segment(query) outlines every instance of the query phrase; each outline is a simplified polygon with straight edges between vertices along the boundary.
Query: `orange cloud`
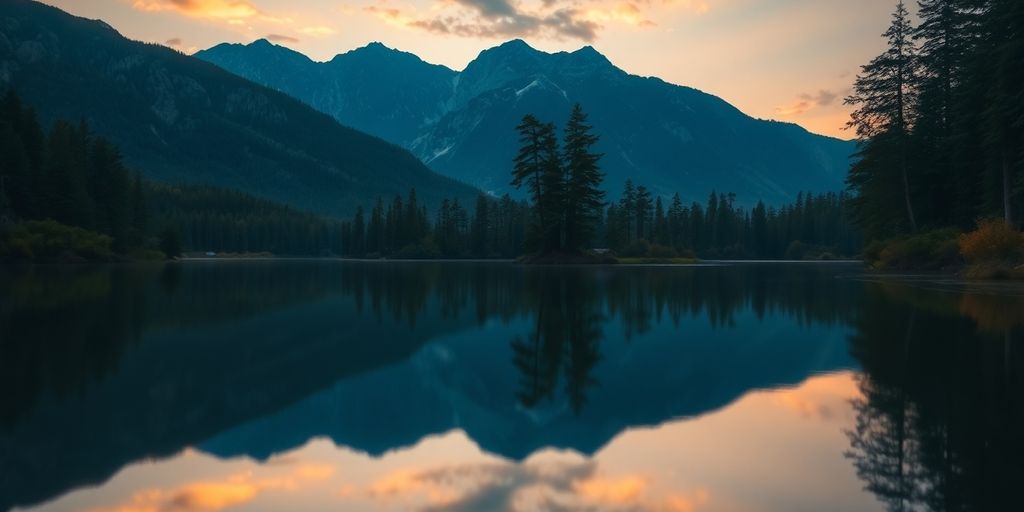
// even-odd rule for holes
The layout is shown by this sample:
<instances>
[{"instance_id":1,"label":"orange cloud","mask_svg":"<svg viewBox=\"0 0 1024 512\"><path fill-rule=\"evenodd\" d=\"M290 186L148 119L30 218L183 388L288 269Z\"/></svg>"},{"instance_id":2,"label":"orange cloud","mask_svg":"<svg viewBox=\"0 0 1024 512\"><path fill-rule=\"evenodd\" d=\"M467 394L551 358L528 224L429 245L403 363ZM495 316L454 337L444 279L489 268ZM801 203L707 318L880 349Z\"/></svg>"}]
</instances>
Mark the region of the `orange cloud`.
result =
<instances>
[{"instance_id":1,"label":"orange cloud","mask_svg":"<svg viewBox=\"0 0 1024 512\"><path fill-rule=\"evenodd\" d=\"M133 7L139 10L154 12L163 11L172 11L195 17L221 19L239 19L250 18L262 15L261 11L245 0L134 0Z\"/></svg>"},{"instance_id":2,"label":"orange cloud","mask_svg":"<svg viewBox=\"0 0 1024 512\"><path fill-rule=\"evenodd\" d=\"M298 30L304 34L314 36L324 36L331 35L335 34L335 30L329 27L325 26L307 26L309 27L304 27Z\"/></svg>"},{"instance_id":3,"label":"orange cloud","mask_svg":"<svg viewBox=\"0 0 1024 512\"><path fill-rule=\"evenodd\" d=\"M245 475L237 475L220 482L195 482L173 490L150 489L137 492L127 503L111 507L91 509L92 512L215 512L250 502L260 493L266 491L293 488L295 483L286 479L270 479L254 481Z\"/></svg>"},{"instance_id":4,"label":"orange cloud","mask_svg":"<svg viewBox=\"0 0 1024 512\"><path fill-rule=\"evenodd\" d=\"M279 43L296 44L300 42L300 40L296 38L290 36L278 34L268 34L264 37L269 41Z\"/></svg>"},{"instance_id":5,"label":"orange cloud","mask_svg":"<svg viewBox=\"0 0 1024 512\"><path fill-rule=\"evenodd\" d=\"M681 8L697 14L706 14L710 9L710 5L705 0L663 0L664 3L670 6Z\"/></svg>"},{"instance_id":6,"label":"orange cloud","mask_svg":"<svg viewBox=\"0 0 1024 512\"><path fill-rule=\"evenodd\" d=\"M699 489L687 494L677 494L670 496L665 500L663 505L659 508L665 512L695 512L710 501L710 493L705 489Z\"/></svg>"},{"instance_id":7,"label":"orange cloud","mask_svg":"<svg viewBox=\"0 0 1024 512\"><path fill-rule=\"evenodd\" d=\"M816 418L826 421L831 420L844 413L848 413L848 402L852 399L861 395L854 380L845 375L838 374L819 377L807 381L798 388L778 391L771 394L772 399L778 404L806 418Z\"/></svg>"},{"instance_id":8,"label":"orange cloud","mask_svg":"<svg viewBox=\"0 0 1024 512\"><path fill-rule=\"evenodd\" d=\"M798 97L798 101L788 105L777 107L775 110L777 114L784 117L799 116L815 108L833 106L844 92L821 89L815 93L801 93Z\"/></svg>"},{"instance_id":9,"label":"orange cloud","mask_svg":"<svg viewBox=\"0 0 1024 512\"><path fill-rule=\"evenodd\" d=\"M296 467L290 477L255 479L248 473L232 474L221 480L192 482L173 489L148 489L137 492L125 503L109 507L92 508L87 512L217 512L251 502L262 493L269 491L292 491L298 489L301 481L322 481L332 477L335 470L333 466L325 464L304 464Z\"/></svg>"},{"instance_id":10,"label":"orange cloud","mask_svg":"<svg viewBox=\"0 0 1024 512\"><path fill-rule=\"evenodd\" d=\"M591 459L534 459L519 463L459 464L420 470L405 468L385 475L369 485L364 495L380 500L398 501L412 508L425 498L427 505L419 508L425 512L465 512L479 510L506 510L512 512L553 508L571 510L627 510L635 512L694 512L710 501L710 496L707 490L699 489L688 492L676 492L657 488L653 478L636 474L612 476L597 475L597 463ZM352 491L343 489L338 495L348 496Z\"/></svg>"},{"instance_id":11,"label":"orange cloud","mask_svg":"<svg viewBox=\"0 0 1024 512\"><path fill-rule=\"evenodd\" d=\"M631 25L644 27L649 26L655 26L654 22L647 18L639 6L635 3L627 1L611 5L603 5L599 4L586 10L586 17L592 21L601 22L610 22L614 21L621 22Z\"/></svg>"},{"instance_id":12,"label":"orange cloud","mask_svg":"<svg viewBox=\"0 0 1024 512\"><path fill-rule=\"evenodd\" d=\"M618 479L594 478L579 482L574 486L578 493L589 500L604 503L623 504L637 501L646 491L648 484L647 479L636 476L627 476Z\"/></svg>"}]
</instances>

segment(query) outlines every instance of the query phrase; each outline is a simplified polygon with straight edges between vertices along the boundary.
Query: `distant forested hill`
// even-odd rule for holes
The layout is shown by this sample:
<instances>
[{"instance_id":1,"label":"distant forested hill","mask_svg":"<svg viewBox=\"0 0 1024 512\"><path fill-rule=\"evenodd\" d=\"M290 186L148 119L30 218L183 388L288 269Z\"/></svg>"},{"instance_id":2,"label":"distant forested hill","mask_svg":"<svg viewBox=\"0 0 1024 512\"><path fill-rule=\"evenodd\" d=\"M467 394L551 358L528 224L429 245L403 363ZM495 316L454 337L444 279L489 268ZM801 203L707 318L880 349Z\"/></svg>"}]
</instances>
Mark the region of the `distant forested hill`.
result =
<instances>
[{"instance_id":1,"label":"distant forested hill","mask_svg":"<svg viewBox=\"0 0 1024 512\"><path fill-rule=\"evenodd\" d=\"M74 17L58 9L27 0L5 0L0 3L0 89L13 88L29 104L36 107L45 126L60 118L83 119L99 134L110 138L124 152L128 164L154 179L169 183L198 183L234 189L310 211L342 217L353 215L356 206L380 195L388 197L416 189L421 200L433 209L443 197L459 197L468 202L477 196L472 188L433 173L408 151L377 138L343 126L335 120L283 94L252 83L212 65L161 46L129 41L103 22Z\"/></svg>"}]
</instances>

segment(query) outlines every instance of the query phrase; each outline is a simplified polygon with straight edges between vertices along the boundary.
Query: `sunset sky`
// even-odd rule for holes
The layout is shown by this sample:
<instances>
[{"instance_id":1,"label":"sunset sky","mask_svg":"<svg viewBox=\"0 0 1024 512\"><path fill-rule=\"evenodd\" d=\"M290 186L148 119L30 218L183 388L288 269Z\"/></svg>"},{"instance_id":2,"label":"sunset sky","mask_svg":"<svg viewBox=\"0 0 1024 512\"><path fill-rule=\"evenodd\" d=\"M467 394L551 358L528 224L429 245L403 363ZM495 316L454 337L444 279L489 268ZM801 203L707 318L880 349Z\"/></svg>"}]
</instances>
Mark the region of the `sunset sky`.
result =
<instances>
[{"instance_id":1,"label":"sunset sky","mask_svg":"<svg viewBox=\"0 0 1024 512\"><path fill-rule=\"evenodd\" d=\"M718 95L752 116L796 122L815 132L847 138L854 134L843 130L848 109L841 104L860 65L880 51L893 0L306 0L44 0L79 16L103 19L129 38L164 44L188 53L222 42L247 42L264 37L321 61L372 41L417 54L426 61L461 69L482 50L513 38L522 38L536 48L547 51L573 50L591 44L619 67L633 74L651 75Z\"/></svg>"}]
</instances>

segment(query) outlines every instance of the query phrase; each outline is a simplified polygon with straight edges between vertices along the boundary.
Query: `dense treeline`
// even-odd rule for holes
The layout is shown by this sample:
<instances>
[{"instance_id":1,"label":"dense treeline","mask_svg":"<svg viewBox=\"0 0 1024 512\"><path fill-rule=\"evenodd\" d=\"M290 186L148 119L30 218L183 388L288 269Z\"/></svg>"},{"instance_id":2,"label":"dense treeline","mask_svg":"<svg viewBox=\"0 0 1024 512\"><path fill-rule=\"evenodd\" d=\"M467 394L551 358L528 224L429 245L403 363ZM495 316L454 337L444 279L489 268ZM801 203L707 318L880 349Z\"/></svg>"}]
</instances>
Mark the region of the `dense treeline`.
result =
<instances>
[{"instance_id":1,"label":"dense treeline","mask_svg":"<svg viewBox=\"0 0 1024 512\"><path fill-rule=\"evenodd\" d=\"M146 231L148 214L145 203L141 178L127 170L117 147L106 139L91 133L84 122L77 124L62 120L55 122L48 133L44 132L33 110L23 104L13 92L8 92L0 103L0 214L4 219L35 220L50 219L67 226L72 226L109 236L111 249L121 253L141 245Z\"/></svg>"},{"instance_id":2,"label":"dense treeline","mask_svg":"<svg viewBox=\"0 0 1024 512\"><path fill-rule=\"evenodd\" d=\"M541 258L579 255L592 248L607 248L618 256L666 258L698 255L715 258L803 258L858 254L861 234L850 224L845 193L799 194L795 203L778 209L768 207L762 202L748 212L734 205L735 195L711 193L707 204L683 205L677 192L667 207L661 197L653 198L647 188L627 181L622 199L606 205L600 186L604 178L599 166L600 156L590 150L597 140L582 108L576 104L567 122L561 146L554 123L544 123L527 114L516 128L521 146L513 162L512 185L525 189L530 201L515 201L506 195L498 200L481 194L471 212L456 200L444 200L431 225L426 209L418 204L414 189L407 198L395 197L388 205L379 197L368 216L361 206L352 220L342 223L342 253L351 256L383 257L514 258L528 253Z\"/></svg>"},{"instance_id":3,"label":"dense treeline","mask_svg":"<svg viewBox=\"0 0 1024 512\"><path fill-rule=\"evenodd\" d=\"M240 192L195 185L175 186L150 183L128 170L117 147L105 138L92 133L84 122L73 123L59 119L46 133L32 110L11 91L0 101L0 226L6 226L0 238L0 257L7 259L53 259L68 254L80 257L101 259L147 250L151 255L157 247L170 257L183 251L248 252L269 252L285 255L320 255L340 253L340 223Z\"/></svg>"},{"instance_id":4,"label":"dense treeline","mask_svg":"<svg viewBox=\"0 0 1024 512\"><path fill-rule=\"evenodd\" d=\"M695 202L685 207L677 192L666 206L661 197L653 198L645 186L626 181L622 199L607 206L605 228L607 247L617 254L625 256L671 256L692 253L711 258L735 258L796 259L858 254L860 246L860 233L851 223L846 211L846 197L844 193L798 194L796 202L777 209L760 202L749 212L735 205L735 195L711 193L705 206Z\"/></svg>"},{"instance_id":5,"label":"dense treeline","mask_svg":"<svg viewBox=\"0 0 1024 512\"><path fill-rule=\"evenodd\" d=\"M889 28L883 35L889 41L886 51L863 67L846 102L856 108L849 125L861 140L859 156L848 177L853 214L869 239L879 239L942 227L971 228L979 218L1000 217L1012 226L1022 213L1021 193L1024 187L1024 95L1020 94L1024 83L1024 3L1019 0L920 0L917 27L902 0L898 3Z\"/></svg>"},{"instance_id":6,"label":"dense treeline","mask_svg":"<svg viewBox=\"0 0 1024 512\"><path fill-rule=\"evenodd\" d=\"M200 185L179 185L147 184L146 193L155 223L175 230L181 238L182 248L187 251L204 251L238 253L268 252L279 255L313 256L341 254L340 222L296 210L272 201L251 196L245 193Z\"/></svg>"},{"instance_id":7,"label":"dense treeline","mask_svg":"<svg viewBox=\"0 0 1024 512\"><path fill-rule=\"evenodd\" d=\"M415 190L411 190L407 198L397 196L385 206L383 199L378 198L368 217L362 207L358 207L354 219L341 223L341 252L346 255L359 257L456 258L513 258L522 254L525 246L529 208L525 202L514 200L507 194L499 199L480 194L471 213L455 199L443 200L431 223L426 208L417 203Z\"/></svg>"},{"instance_id":8,"label":"dense treeline","mask_svg":"<svg viewBox=\"0 0 1024 512\"><path fill-rule=\"evenodd\" d=\"M847 197L845 193L798 194L796 202L776 209L760 202L749 211L735 205L735 194L710 194L707 204L692 203L684 207L677 192L667 204L659 197L653 198L647 189L627 181L622 199L607 206L603 221L597 225L590 246L607 248L619 256L669 257L694 254L708 258L798 259L857 255L861 247L861 233L850 221L847 209ZM396 197L388 205L380 198L368 217L360 207L354 220L342 222L341 253L352 256L384 257L515 258L528 250L531 219L536 219L528 203L511 199L507 194L499 199L480 194L472 212L454 200L445 200L431 224L425 209L416 206L415 191L411 191L408 198Z\"/></svg>"}]
</instances>

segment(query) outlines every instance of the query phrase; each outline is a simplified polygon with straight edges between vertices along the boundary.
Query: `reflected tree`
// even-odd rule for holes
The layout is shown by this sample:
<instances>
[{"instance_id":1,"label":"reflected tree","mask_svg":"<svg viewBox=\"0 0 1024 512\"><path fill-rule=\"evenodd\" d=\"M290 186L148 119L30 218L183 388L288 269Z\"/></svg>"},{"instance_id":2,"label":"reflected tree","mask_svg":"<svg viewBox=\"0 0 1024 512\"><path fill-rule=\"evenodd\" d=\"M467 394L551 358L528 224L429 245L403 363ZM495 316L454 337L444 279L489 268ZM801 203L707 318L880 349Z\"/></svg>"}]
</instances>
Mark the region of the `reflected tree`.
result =
<instances>
[{"instance_id":1,"label":"reflected tree","mask_svg":"<svg viewBox=\"0 0 1024 512\"><path fill-rule=\"evenodd\" d=\"M851 443L848 454L865 486L893 511L1011 510L1018 499L1020 481L1024 483L1024 444L1018 436L1024 426L1024 358L1004 348L1019 334L1020 326L1005 311L1015 311L1018 298L959 292L937 293L894 283L871 285L851 343L852 354L863 364L864 372L859 381L862 397L853 403L857 418L855 426L848 434Z\"/></svg>"},{"instance_id":2,"label":"reflected tree","mask_svg":"<svg viewBox=\"0 0 1024 512\"><path fill-rule=\"evenodd\" d=\"M600 344L604 319L592 280L577 271L540 271L529 276L530 286L537 298L535 327L527 339L517 338L512 341L513 361L520 374L520 388L516 397L524 407L533 408L546 399L553 400L561 375L565 377L565 393L574 412L579 414L587 401L587 389L597 384L591 373L600 360Z\"/></svg>"}]
</instances>

